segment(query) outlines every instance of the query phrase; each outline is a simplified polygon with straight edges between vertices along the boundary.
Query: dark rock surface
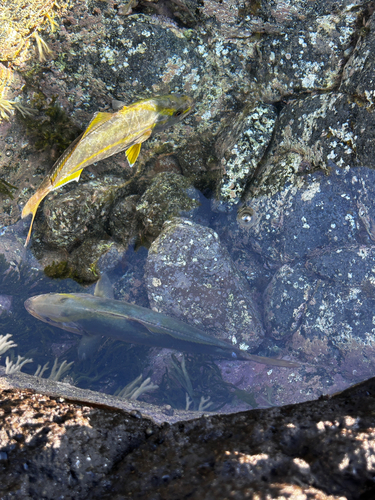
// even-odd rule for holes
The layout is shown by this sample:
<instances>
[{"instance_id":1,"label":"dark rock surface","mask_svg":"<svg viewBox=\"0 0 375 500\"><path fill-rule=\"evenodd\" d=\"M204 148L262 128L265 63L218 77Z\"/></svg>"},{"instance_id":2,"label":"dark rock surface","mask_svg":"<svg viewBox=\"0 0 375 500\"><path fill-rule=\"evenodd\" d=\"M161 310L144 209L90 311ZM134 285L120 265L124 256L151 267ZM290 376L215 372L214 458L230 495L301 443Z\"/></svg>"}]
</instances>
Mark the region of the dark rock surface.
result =
<instances>
[{"instance_id":1,"label":"dark rock surface","mask_svg":"<svg viewBox=\"0 0 375 500\"><path fill-rule=\"evenodd\" d=\"M29 389L13 389L2 379L0 402L0 496L1 500L22 499L112 499L218 499L269 498L280 500L370 500L375 496L374 463L375 432L373 415L375 411L375 378L333 396L311 402L264 410L255 410L229 415L206 415L194 420L158 425L136 412L131 413L106 406L45 395Z\"/></svg>"},{"instance_id":2,"label":"dark rock surface","mask_svg":"<svg viewBox=\"0 0 375 500\"><path fill-rule=\"evenodd\" d=\"M295 182L286 182L279 190L271 186L268 193L265 186L264 193L248 201L246 205L253 212L247 223L241 225L238 239L246 239L253 249L275 264L286 263L303 258L317 248L329 245L333 248L340 248L348 244L362 243L370 244L374 241L373 226L373 219L375 215L373 201L373 192L375 176L374 170L363 168L338 169L333 163L329 163L329 169L327 173L318 172L302 176L296 176Z\"/></svg>"}]
</instances>

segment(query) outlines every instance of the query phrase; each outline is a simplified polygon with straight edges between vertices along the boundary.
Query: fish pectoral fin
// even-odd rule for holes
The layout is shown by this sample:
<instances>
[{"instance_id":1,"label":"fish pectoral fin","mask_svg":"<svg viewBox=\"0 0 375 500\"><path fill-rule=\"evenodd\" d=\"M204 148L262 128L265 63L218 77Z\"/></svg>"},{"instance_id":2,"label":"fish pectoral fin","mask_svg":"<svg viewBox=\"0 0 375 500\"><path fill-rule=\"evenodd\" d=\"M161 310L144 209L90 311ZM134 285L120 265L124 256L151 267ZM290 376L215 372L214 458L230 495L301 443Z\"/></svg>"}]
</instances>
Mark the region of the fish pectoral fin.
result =
<instances>
[{"instance_id":1,"label":"fish pectoral fin","mask_svg":"<svg viewBox=\"0 0 375 500\"><path fill-rule=\"evenodd\" d=\"M65 177L58 182L54 185L53 190L57 189L57 188L61 187L66 184L73 181L77 181L78 182L83 169L82 169L75 172L74 172L66 177Z\"/></svg>"},{"instance_id":2,"label":"fish pectoral fin","mask_svg":"<svg viewBox=\"0 0 375 500\"><path fill-rule=\"evenodd\" d=\"M135 163L139 155L141 148L141 143L136 143L138 144L135 144L126 150L126 156L130 167L132 167Z\"/></svg>"},{"instance_id":3,"label":"fish pectoral fin","mask_svg":"<svg viewBox=\"0 0 375 500\"><path fill-rule=\"evenodd\" d=\"M126 150L126 154L130 167L132 167L136 161L139 155L141 148L141 144L145 141L151 136L152 130L153 129L149 129L144 132L140 136L135 139L136 143L134 144Z\"/></svg>"},{"instance_id":4,"label":"fish pectoral fin","mask_svg":"<svg viewBox=\"0 0 375 500\"><path fill-rule=\"evenodd\" d=\"M91 336L84 334L81 339L77 349L78 351L79 360L83 360L91 358L98 349L102 340L102 336L99 335Z\"/></svg>"},{"instance_id":5,"label":"fish pectoral fin","mask_svg":"<svg viewBox=\"0 0 375 500\"><path fill-rule=\"evenodd\" d=\"M123 111L126 107L126 103L120 100L114 99L113 99L111 103L112 107L113 110L117 112L118 111L121 109L123 109Z\"/></svg>"},{"instance_id":6,"label":"fish pectoral fin","mask_svg":"<svg viewBox=\"0 0 375 500\"><path fill-rule=\"evenodd\" d=\"M153 326L148 323L141 320L142 319L131 317L133 318L127 317L126 319L127 323L134 326L134 330L137 331L141 330L143 335L147 334L148 331L150 333L150 337L154 336L154 334L165 334L166 332L162 329L157 329L159 328Z\"/></svg>"},{"instance_id":7,"label":"fish pectoral fin","mask_svg":"<svg viewBox=\"0 0 375 500\"><path fill-rule=\"evenodd\" d=\"M94 292L94 296L112 299L114 299L113 287L112 286L108 277L106 273L103 273L99 280L97 281Z\"/></svg>"},{"instance_id":8,"label":"fish pectoral fin","mask_svg":"<svg viewBox=\"0 0 375 500\"><path fill-rule=\"evenodd\" d=\"M82 137L82 138L86 136L95 130L104 123L109 120L113 117L113 113L103 112L97 112L89 124Z\"/></svg>"}]
</instances>

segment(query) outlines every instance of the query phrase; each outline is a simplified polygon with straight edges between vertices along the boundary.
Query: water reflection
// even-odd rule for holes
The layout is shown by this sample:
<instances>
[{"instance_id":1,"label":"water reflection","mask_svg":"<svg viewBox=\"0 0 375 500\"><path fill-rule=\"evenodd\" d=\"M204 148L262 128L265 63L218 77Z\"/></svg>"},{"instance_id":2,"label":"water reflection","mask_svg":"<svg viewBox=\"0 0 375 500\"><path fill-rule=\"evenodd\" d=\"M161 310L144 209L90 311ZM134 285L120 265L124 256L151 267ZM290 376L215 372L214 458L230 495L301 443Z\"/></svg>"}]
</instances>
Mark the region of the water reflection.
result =
<instances>
[{"instance_id":1,"label":"water reflection","mask_svg":"<svg viewBox=\"0 0 375 500\"><path fill-rule=\"evenodd\" d=\"M116 299L136 303L201 326L208 332L234 342L251 345L251 351L263 356L282 357L300 362L299 368L269 367L255 363L216 359L130 345L104 337L92 359L80 361L77 356L78 336L41 323L27 314L22 303L29 297L50 292L92 292L92 287L80 285L72 280L52 280L26 260L14 265L4 258L0 260L1 335L10 334L17 347L2 355L1 364L5 366L5 355L16 361L18 354L34 360L23 367L24 372L34 375L38 366L53 365L55 358L73 364L65 377L72 384L113 394L138 378L141 385L146 379L158 389L140 395L146 401L184 409L223 411L298 402L336 392L374 374L374 312L375 262L373 196L374 175L373 170L354 168L349 171L334 169L328 177L321 173L309 174L298 184L286 184L277 194L254 197L243 205L247 214L258 214L249 226L241 223L236 208L217 209L215 203L207 201L187 221L165 224L161 236L148 252L143 246L137 252L132 245L109 273ZM1 236L3 247L12 234L10 228ZM251 314L256 314L258 323L247 329ZM191 238L192 227L198 237Z\"/></svg>"}]
</instances>

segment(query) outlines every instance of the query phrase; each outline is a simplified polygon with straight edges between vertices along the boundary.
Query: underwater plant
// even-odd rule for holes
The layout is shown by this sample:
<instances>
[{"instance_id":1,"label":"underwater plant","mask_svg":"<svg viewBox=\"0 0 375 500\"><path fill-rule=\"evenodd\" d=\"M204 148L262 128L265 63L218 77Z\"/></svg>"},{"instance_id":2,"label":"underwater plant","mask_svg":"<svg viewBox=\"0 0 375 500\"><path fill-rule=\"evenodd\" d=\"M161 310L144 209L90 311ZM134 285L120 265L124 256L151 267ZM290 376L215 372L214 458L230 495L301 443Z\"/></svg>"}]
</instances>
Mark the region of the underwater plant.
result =
<instances>
[{"instance_id":1,"label":"underwater plant","mask_svg":"<svg viewBox=\"0 0 375 500\"><path fill-rule=\"evenodd\" d=\"M144 381L142 374L125 386L122 390L118 389L114 395L120 398L126 399L137 400L140 395L147 392L153 391L159 388L159 386L152 383L150 377L147 377Z\"/></svg>"},{"instance_id":2,"label":"underwater plant","mask_svg":"<svg viewBox=\"0 0 375 500\"><path fill-rule=\"evenodd\" d=\"M171 356L171 366L169 366L164 374L159 388L162 400L162 403L158 402L158 404L168 404L177 409L200 411L206 410L211 411L217 411L225 405L231 403L236 398L247 403L254 408L257 406L254 393L239 389L232 384L224 381L219 367L207 355L181 355L180 361L173 353Z\"/></svg>"}]
</instances>

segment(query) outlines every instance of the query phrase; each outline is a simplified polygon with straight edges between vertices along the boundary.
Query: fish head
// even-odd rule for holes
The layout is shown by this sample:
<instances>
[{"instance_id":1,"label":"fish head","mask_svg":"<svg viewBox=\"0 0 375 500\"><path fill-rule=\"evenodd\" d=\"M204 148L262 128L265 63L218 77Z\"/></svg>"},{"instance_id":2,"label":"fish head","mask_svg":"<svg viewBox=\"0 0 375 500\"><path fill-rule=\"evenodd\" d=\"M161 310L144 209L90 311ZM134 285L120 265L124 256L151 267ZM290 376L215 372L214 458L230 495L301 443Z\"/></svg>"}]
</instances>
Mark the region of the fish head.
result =
<instances>
[{"instance_id":1,"label":"fish head","mask_svg":"<svg viewBox=\"0 0 375 500\"><path fill-rule=\"evenodd\" d=\"M85 333L80 326L78 322L82 315L82 309L73 295L67 294L52 293L35 296L28 298L24 304L26 309L31 315L40 320L51 325L74 333L81 334Z\"/></svg>"},{"instance_id":2,"label":"fish head","mask_svg":"<svg viewBox=\"0 0 375 500\"><path fill-rule=\"evenodd\" d=\"M168 95L155 97L154 99L155 106L158 113L158 117L155 125L153 129L155 132L159 132L171 126L185 118L194 108L195 104L194 100L188 96L176 93Z\"/></svg>"}]
</instances>

